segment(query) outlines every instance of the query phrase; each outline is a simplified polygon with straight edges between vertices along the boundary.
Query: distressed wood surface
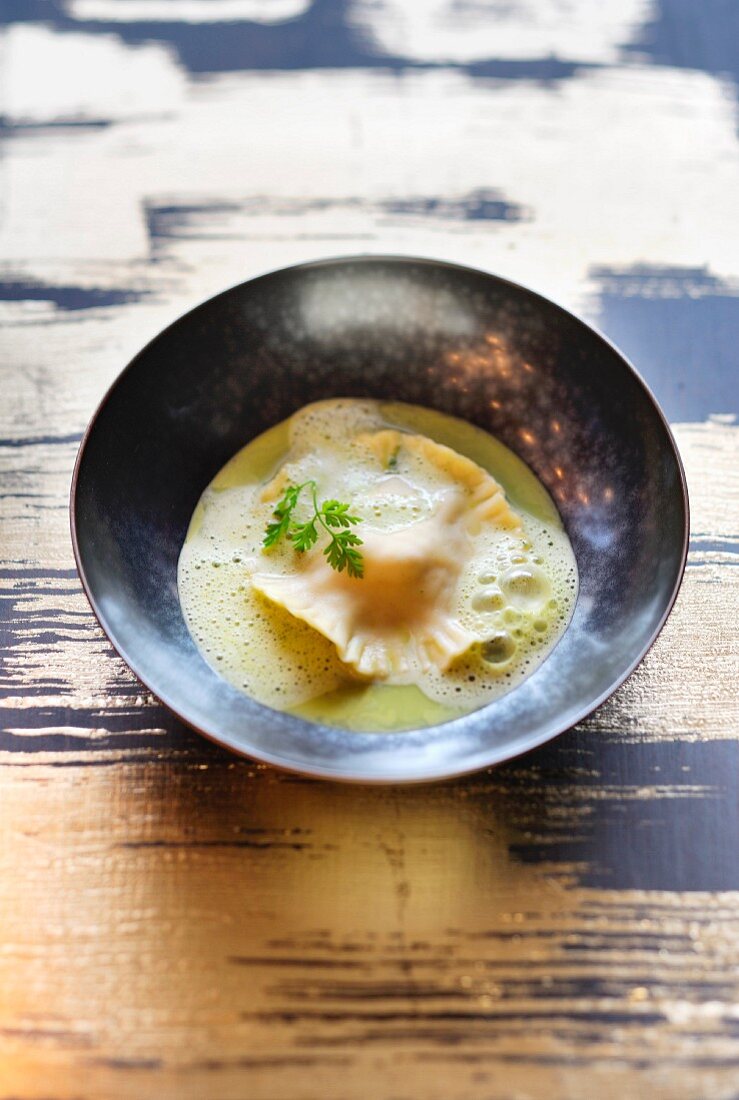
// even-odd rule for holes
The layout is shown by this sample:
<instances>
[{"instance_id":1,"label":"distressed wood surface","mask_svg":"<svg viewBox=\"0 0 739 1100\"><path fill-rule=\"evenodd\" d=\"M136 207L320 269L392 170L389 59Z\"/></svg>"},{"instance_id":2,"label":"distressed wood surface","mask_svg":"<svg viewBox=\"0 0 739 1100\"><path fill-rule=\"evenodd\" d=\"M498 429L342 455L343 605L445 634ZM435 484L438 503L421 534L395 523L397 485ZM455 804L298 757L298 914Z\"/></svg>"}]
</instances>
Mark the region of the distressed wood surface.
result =
<instances>
[{"instance_id":1,"label":"distressed wood surface","mask_svg":"<svg viewBox=\"0 0 739 1100\"><path fill-rule=\"evenodd\" d=\"M0 711L0 1100L540 1100L735 1100L739 1095L739 833L737 651L739 567L739 432L736 425L739 330L739 149L737 145L739 6L716 0L589 0L462 4L437 0L5 0L0 9L0 371ZM142 689L99 632L76 578L68 535L67 496L76 446L98 399L130 356L177 313L227 285L286 262L357 251L398 251L468 262L525 282L587 316L633 356L673 422L692 491L691 551L683 591L662 636L627 684L587 722L526 757L467 779L425 788L361 789L308 781L231 757L182 727Z\"/></svg>"}]
</instances>

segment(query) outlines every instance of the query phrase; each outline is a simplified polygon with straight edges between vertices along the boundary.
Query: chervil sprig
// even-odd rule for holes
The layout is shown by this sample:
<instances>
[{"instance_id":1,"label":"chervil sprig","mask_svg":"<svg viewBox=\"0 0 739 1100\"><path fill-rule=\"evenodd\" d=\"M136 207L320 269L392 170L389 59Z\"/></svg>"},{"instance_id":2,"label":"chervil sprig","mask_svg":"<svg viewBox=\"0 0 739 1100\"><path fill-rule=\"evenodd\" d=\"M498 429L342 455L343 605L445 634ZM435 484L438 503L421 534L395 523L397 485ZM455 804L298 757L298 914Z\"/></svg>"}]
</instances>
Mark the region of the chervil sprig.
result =
<instances>
[{"instance_id":1,"label":"chervil sprig","mask_svg":"<svg viewBox=\"0 0 739 1100\"><path fill-rule=\"evenodd\" d=\"M297 486L289 486L273 511L274 520L266 526L263 547L269 548L286 536L298 552L307 552L318 542L319 525L329 534L329 541L323 550L329 565L338 572L346 570L349 576L360 579L364 576L364 564L362 554L356 548L364 542L350 527L361 522L361 517L349 513L350 505L333 499L326 500L319 506L317 499L317 486L315 481L309 480ZM310 488L314 515L306 522L294 522L293 514L302 490Z\"/></svg>"},{"instance_id":2,"label":"chervil sprig","mask_svg":"<svg viewBox=\"0 0 739 1100\"><path fill-rule=\"evenodd\" d=\"M265 548L272 546L284 535L288 535L291 527L292 513L297 503L298 497L303 486L297 487L288 487L283 497L275 507L273 513L275 520L267 525L263 542Z\"/></svg>"}]
</instances>

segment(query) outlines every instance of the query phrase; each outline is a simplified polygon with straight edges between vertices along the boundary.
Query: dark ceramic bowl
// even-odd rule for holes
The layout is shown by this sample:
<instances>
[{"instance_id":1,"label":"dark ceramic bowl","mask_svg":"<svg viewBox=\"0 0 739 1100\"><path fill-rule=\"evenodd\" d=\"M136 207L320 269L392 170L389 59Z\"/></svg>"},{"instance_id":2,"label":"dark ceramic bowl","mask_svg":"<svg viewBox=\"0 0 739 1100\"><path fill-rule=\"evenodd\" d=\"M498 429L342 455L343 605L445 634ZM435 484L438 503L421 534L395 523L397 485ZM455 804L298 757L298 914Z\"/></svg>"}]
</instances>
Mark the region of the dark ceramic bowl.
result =
<instances>
[{"instance_id":1,"label":"dark ceramic bowl","mask_svg":"<svg viewBox=\"0 0 739 1100\"><path fill-rule=\"evenodd\" d=\"M686 558L688 511L684 475L671 433L654 399L627 361L601 336L562 309L527 289L482 272L438 262L399 258L361 257L300 265L246 282L198 306L161 333L126 368L103 400L80 447L72 488L72 535L79 572L93 609L114 646L142 681L183 721L228 748L279 766L312 775L367 782L420 781L473 771L531 749L573 725L605 700L633 670L657 635L676 597ZM503 698L470 715L434 727L398 734L359 734L321 726L262 706L236 691L203 661L182 619L176 581L178 556L195 503L214 474L246 442L310 401L331 396L366 396L420 403L466 419L497 435L530 466L553 494L576 552L581 588L572 622L554 651L527 681Z\"/></svg>"}]
</instances>

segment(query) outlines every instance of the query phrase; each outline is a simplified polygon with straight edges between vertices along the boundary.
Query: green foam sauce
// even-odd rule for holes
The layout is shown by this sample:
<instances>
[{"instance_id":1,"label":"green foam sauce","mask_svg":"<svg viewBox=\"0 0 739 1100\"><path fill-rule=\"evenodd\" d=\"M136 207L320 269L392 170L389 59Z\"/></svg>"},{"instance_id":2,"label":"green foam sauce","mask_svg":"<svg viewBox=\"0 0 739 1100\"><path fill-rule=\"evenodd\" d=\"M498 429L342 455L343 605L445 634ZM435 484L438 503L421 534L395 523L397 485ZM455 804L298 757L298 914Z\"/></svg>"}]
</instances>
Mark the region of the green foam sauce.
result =
<instances>
[{"instance_id":1,"label":"green foam sauce","mask_svg":"<svg viewBox=\"0 0 739 1100\"><path fill-rule=\"evenodd\" d=\"M489 472L503 487L513 508L525 518L527 514L550 527L561 529L561 520L554 504L545 488L525 463L500 441L467 422L434 410L393 402L380 404L381 415L388 426L426 435L468 457ZM415 685L362 684L351 682L299 705L288 708L288 712L315 722L361 732L395 732L445 722L468 712L469 708L456 708L431 700ZM289 423L286 419L253 440L223 467L210 485L214 491L265 483L284 462L289 449ZM188 539L197 533L202 521L202 501L192 516Z\"/></svg>"}]
</instances>

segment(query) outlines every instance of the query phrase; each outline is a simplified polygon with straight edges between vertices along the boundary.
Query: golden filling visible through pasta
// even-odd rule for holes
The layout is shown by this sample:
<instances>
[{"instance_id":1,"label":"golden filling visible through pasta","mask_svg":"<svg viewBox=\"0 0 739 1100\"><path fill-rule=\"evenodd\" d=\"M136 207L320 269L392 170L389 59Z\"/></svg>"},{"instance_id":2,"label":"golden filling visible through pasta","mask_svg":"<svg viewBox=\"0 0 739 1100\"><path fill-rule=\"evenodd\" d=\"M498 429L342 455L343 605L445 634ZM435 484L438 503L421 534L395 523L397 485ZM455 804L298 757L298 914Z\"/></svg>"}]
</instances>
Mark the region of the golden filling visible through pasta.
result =
<instances>
[{"instance_id":1,"label":"golden filling visible through pasta","mask_svg":"<svg viewBox=\"0 0 739 1100\"><path fill-rule=\"evenodd\" d=\"M185 621L207 660L235 686L263 703L335 725L364 730L396 730L441 721L485 704L519 683L545 657L567 624L575 601L577 577L574 556L552 501L529 469L498 441L465 422L415 406L338 398L310 405L245 447L214 479L197 506L180 559L178 581ZM361 539L362 577L332 569L319 543L299 553L287 537L265 549L264 532L287 488L315 482L317 498L347 502L360 521L353 529ZM295 519L304 522L311 512L308 493L295 505Z\"/></svg>"}]
</instances>

